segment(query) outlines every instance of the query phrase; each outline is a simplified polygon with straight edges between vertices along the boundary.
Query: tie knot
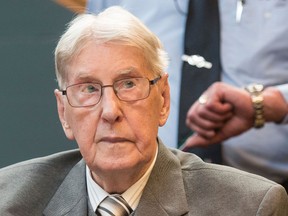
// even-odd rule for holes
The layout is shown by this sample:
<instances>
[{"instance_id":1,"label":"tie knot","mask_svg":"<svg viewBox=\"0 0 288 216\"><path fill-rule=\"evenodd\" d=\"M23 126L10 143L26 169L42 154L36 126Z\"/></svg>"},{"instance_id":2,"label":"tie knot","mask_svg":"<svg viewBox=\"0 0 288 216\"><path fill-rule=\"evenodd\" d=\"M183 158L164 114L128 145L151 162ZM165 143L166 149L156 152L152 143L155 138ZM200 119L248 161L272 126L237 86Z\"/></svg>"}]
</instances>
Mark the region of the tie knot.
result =
<instances>
[{"instance_id":1,"label":"tie knot","mask_svg":"<svg viewBox=\"0 0 288 216\"><path fill-rule=\"evenodd\" d=\"M106 197L99 205L96 211L97 216L98 215L105 216L127 216L131 214L133 210L131 208L129 205L121 195L115 194L116 195L111 195Z\"/></svg>"}]
</instances>

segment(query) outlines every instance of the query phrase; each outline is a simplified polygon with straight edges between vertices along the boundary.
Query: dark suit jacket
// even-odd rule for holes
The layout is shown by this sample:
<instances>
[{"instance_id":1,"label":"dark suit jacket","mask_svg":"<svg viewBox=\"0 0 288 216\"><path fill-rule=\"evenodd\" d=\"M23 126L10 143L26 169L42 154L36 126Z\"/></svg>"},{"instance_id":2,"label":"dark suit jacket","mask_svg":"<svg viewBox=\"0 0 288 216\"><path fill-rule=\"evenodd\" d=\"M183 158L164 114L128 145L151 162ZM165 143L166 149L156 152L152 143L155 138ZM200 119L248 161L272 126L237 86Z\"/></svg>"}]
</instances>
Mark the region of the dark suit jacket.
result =
<instances>
[{"instance_id":1,"label":"dark suit jacket","mask_svg":"<svg viewBox=\"0 0 288 216\"><path fill-rule=\"evenodd\" d=\"M139 204L134 214L143 216L186 215L227 215L231 216L236 215L246 216L253 215L288 215L288 201L286 193L282 186L261 177L227 167L205 163L196 156L176 150L169 150L160 142L158 156L149 180L145 188ZM51 216L58 216L67 215L71 216L94 215L89 203L86 190L85 171L85 164L78 150L73 150L16 164L0 170L0 216L36 216L40 215Z\"/></svg>"}]
</instances>

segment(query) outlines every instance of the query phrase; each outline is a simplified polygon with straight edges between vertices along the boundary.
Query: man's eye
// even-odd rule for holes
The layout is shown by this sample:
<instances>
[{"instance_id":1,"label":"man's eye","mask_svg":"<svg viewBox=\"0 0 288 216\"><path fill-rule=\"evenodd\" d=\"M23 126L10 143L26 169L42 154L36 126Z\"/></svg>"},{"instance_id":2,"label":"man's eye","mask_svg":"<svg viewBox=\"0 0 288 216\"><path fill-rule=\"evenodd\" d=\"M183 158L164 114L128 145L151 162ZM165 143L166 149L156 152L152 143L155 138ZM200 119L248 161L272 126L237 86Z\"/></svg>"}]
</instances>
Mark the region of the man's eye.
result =
<instances>
[{"instance_id":1,"label":"man's eye","mask_svg":"<svg viewBox=\"0 0 288 216\"><path fill-rule=\"evenodd\" d=\"M99 91L99 88L95 87L97 86L91 85L87 85L84 90L84 92L89 93L93 93Z\"/></svg>"},{"instance_id":2,"label":"man's eye","mask_svg":"<svg viewBox=\"0 0 288 216\"><path fill-rule=\"evenodd\" d=\"M129 89L134 87L135 85L136 87L136 83L132 80L127 80L125 81L124 81L122 85L123 87L124 88Z\"/></svg>"}]
</instances>

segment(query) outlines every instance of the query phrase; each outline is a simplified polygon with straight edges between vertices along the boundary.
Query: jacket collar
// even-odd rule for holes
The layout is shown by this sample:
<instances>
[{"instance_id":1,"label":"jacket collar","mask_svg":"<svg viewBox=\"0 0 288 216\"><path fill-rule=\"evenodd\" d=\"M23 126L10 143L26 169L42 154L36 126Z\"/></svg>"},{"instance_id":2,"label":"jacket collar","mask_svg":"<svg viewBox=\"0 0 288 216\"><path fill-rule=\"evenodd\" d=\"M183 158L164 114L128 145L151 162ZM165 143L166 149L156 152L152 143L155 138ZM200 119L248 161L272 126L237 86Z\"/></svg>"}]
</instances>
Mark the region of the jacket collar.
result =
<instances>
[{"instance_id":1,"label":"jacket collar","mask_svg":"<svg viewBox=\"0 0 288 216\"><path fill-rule=\"evenodd\" d=\"M153 169L150 177L145 188L139 204L135 212L135 215L151 215L155 216L172 215L184 215L188 213L188 202L187 204L185 189L183 181L181 166L178 160L173 153L166 148L159 139L159 151L155 165Z\"/></svg>"},{"instance_id":2,"label":"jacket collar","mask_svg":"<svg viewBox=\"0 0 288 216\"><path fill-rule=\"evenodd\" d=\"M86 184L85 173L85 163L83 159L77 163L71 170L66 177L48 204L46 208L43 213L46 216L53 216L58 215L60 216L69 214L69 216L74 216L85 215L94 215L93 211L89 210L88 207ZM90 212L89 214L85 212Z\"/></svg>"},{"instance_id":3,"label":"jacket collar","mask_svg":"<svg viewBox=\"0 0 288 216\"><path fill-rule=\"evenodd\" d=\"M160 140L159 143L159 150L156 162L144 190L138 206L134 214L136 215L151 215L155 216L174 215L184 215L188 212L188 208L180 163L173 153L166 148ZM73 167L60 186L57 191L48 204L43 213L46 216L53 216L57 215L60 216L69 214L69 216L77 216L85 214L90 216L95 215L90 207L87 194L85 172L85 163L83 159Z\"/></svg>"}]
</instances>

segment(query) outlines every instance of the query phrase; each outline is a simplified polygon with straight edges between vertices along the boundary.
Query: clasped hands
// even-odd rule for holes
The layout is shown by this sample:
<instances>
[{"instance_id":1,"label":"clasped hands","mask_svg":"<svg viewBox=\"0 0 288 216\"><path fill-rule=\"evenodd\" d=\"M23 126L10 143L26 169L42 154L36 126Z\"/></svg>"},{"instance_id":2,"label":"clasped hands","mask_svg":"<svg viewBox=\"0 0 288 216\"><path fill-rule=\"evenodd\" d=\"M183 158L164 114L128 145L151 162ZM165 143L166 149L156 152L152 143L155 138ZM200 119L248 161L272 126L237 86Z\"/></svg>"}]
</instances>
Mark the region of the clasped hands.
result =
<instances>
[{"instance_id":1,"label":"clasped hands","mask_svg":"<svg viewBox=\"0 0 288 216\"><path fill-rule=\"evenodd\" d=\"M213 144L219 143L229 138L240 134L252 128L254 124L254 111L251 99L249 93L242 88L238 88L221 82L217 82L212 84L191 107L187 113L186 124L189 128L196 132L185 141L184 148L200 146L204 147ZM266 121L280 122L288 112L288 107L281 93L275 87L270 87L265 89L263 93L264 97L264 113Z\"/></svg>"}]
</instances>

